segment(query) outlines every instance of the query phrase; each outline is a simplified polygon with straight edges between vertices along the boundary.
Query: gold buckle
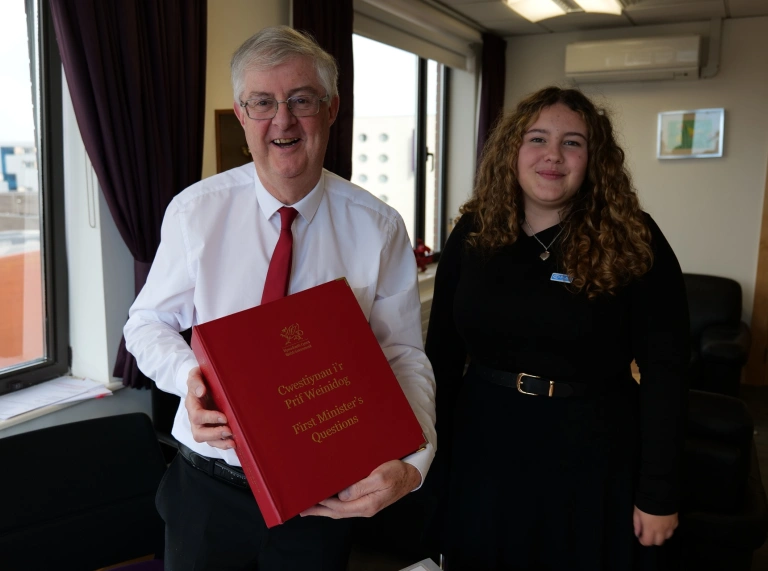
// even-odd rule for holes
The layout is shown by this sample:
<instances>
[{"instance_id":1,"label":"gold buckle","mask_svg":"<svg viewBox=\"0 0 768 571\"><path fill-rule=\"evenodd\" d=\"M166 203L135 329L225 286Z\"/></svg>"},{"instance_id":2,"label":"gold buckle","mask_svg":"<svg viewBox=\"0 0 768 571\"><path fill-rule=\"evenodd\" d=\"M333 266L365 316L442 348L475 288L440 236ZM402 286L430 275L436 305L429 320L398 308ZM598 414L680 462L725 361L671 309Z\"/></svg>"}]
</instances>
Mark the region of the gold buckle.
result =
<instances>
[{"instance_id":1,"label":"gold buckle","mask_svg":"<svg viewBox=\"0 0 768 571\"><path fill-rule=\"evenodd\" d=\"M535 396L541 396L541 395L523 390L522 387L523 377L527 377L540 379L542 377L538 376L524 373L520 373L517 375L516 386L517 390L521 393L526 395ZM553 397L554 387L554 381L549 379L549 388L547 396L549 397Z\"/></svg>"}]
</instances>

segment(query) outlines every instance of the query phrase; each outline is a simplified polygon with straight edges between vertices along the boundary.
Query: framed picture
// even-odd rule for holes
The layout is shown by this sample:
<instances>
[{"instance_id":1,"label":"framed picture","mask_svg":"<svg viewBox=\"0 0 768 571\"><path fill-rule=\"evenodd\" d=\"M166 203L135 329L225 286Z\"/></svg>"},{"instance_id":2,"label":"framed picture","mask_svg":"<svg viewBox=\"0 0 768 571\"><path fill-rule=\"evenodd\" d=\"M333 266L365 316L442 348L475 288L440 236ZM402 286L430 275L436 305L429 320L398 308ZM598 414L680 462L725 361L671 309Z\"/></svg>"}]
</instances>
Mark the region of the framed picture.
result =
<instances>
[{"instance_id":1,"label":"framed picture","mask_svg":"<svg viewBox=\"0 0 768 571\"><path fill-rule=\"evenodd\" d=\"M243 129L233 109L221 109L215 111L216 168L218 173L243 165L253 160L250 154Z\"/></svg>"},{"instance_id":2,"label":"framed picture","mask_svg":"<svg viewBox=\"0 0 768 571\"><path fill-rule=\"evenodd\" d=\"M658 122L658 142L657 155L659 159L704 158L715 157L721 157L723 153L724 108L706 109L665 112L659 113Z\"/></svg>"}]
</instances>

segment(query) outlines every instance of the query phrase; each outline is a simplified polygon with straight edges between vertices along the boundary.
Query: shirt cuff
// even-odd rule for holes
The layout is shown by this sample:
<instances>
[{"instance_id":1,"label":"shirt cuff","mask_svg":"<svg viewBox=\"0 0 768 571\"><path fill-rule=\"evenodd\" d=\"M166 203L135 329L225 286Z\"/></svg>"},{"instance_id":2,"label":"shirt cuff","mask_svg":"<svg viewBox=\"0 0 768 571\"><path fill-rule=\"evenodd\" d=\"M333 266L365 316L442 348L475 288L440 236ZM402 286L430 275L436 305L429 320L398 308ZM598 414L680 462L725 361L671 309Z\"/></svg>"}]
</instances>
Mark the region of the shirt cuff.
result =
<instances>
[{"instance_id":1,"label":"shirt cuff","mask_svg":"<svg viewBox=\"0 0 768 571\"><path fill-rule=\"evenodd\" d=\"M183 399L187 393L187 383L190 371L194 368L199 366L197 362L194 358L188 358L179 367L176 374L175 385Z\"/></svg>"},{"instance_id":2,"label":"shirt cuff","mask_svg":"<svg viewBox=\"0 0 768 571\"><path fill-rule=\"evenodd\" d=\"M417 487L412 490L413 491L420 489L424 482L426 476L435 454L435 447L430 443L428 443L425 449L414 453L402 459L402 461L415 467L419 472L421 476L421 481Z\"/></svg>"}]
</instances>

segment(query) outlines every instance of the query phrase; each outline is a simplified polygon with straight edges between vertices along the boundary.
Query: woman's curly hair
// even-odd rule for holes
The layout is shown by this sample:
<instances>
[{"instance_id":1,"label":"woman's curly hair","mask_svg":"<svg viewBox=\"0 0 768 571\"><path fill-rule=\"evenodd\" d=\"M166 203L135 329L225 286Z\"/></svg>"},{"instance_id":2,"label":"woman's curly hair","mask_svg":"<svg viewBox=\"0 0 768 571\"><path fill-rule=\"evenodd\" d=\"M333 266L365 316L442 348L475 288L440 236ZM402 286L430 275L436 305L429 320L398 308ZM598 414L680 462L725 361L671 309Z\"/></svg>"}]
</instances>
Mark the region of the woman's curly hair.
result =
<instances>
[{"instance_id":1,"label":"woman's curly hair","mask_svg":"<svg viewBox=\"0 0 768 571\"><path fill-rule=\"evenodd\" d=\"M587 173L581 187L560 214L564 228L560 262L564 272L571 277L571 285L577 291L585 291L590 300L603 293L614 294L620 288L649 270L652 263L650 233L629 175L624 165L625 154L617 144L609 117L578 90L547 87L529 96L520 103L515 111L501 119L494 128L485 146L477 176L473 196L459 209L462 215L473 214L478 230L469 234L468 241L471 246L490 251L514 243L520 234L524 213L523 192L518 180L517 161L524 134L545 108L561 103L581 116L587 127L588 149Z\"/></svg>"}]
</instances>

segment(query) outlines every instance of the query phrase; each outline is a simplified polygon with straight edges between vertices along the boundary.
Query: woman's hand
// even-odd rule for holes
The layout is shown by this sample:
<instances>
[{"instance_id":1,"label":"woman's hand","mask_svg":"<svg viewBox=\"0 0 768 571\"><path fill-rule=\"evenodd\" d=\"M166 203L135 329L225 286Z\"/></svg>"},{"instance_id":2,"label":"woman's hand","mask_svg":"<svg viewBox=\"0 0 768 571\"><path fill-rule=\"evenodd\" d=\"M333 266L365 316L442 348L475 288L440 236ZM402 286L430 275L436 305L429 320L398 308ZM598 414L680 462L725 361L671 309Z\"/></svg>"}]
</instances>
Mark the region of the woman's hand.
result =
<instances>
[{"instance_id":1,"label":"woman's hand","mask_svg":"<svg viewBox=\"0 0 768 571\"><path fill-rule=\"evenodd\" d=\"M678 525L678 513L661 516L648 514L640 510L635 505L633 515L634 531L637 538L643 546L661 545L672 536Z\"/></svg>"}]
</instances>

